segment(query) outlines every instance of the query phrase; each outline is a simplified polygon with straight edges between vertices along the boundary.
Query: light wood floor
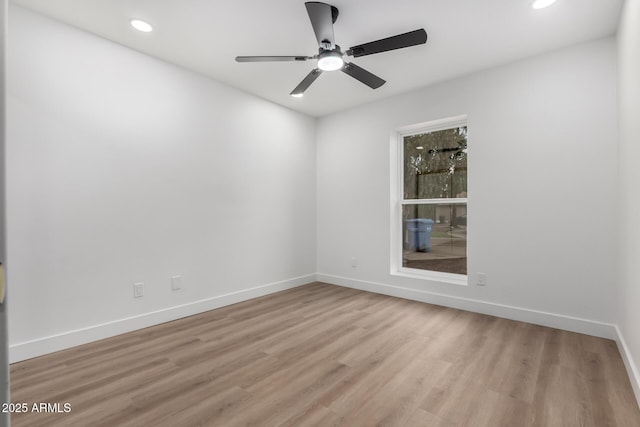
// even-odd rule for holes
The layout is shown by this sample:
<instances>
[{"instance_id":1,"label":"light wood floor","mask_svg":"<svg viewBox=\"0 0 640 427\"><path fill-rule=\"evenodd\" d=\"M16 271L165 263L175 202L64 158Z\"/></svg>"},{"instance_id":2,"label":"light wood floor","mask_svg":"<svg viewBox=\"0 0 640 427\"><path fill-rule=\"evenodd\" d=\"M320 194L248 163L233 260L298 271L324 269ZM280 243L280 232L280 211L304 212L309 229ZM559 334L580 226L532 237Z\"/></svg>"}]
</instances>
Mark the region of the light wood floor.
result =
<instances>
[{"instance_id":1,"label":"light wood floor","mask_svg":"<svg viewBox=\"0 0 640 427\"><path fill-rule=\"evenodd\" d=\"M13 414L12 426L250 426L438 426L507 427L530 426L571 427L640 426L640 414L615 342L578 334L324 284L313 284L12 365L12 402L71 402L70 414Z\"/></svg>"}]
</instances>

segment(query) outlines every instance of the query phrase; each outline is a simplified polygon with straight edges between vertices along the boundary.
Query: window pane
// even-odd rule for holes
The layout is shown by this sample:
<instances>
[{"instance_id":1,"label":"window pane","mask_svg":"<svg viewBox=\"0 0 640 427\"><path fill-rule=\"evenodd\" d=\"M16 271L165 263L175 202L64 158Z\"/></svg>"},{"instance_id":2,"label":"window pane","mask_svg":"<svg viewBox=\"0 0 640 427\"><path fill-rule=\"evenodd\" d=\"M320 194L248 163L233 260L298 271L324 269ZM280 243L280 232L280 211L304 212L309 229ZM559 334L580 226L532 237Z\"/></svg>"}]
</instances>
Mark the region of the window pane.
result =
<instances>
[{"instance_id":1,"label":"window pane","mask_svg":"<svg viewBox=\"0 0 640 427\"><path fill-rule=\"evenodd\" d=\"M420 204L420 205L403 205L403 253L402 266L406 268L444 272L467 275L467 204Z\"/></svg>"},{"instance_id":2,"label":"window pane","mask_svg":"<svg viewBox=\"0 0 640 427\"><path fill-rule=\"evenodd\" d=\"M449 129L407 136L403 138L404 152L404 199L460 198L467 198L467 127L463 126Z\"/></svg>"}]
</instances>

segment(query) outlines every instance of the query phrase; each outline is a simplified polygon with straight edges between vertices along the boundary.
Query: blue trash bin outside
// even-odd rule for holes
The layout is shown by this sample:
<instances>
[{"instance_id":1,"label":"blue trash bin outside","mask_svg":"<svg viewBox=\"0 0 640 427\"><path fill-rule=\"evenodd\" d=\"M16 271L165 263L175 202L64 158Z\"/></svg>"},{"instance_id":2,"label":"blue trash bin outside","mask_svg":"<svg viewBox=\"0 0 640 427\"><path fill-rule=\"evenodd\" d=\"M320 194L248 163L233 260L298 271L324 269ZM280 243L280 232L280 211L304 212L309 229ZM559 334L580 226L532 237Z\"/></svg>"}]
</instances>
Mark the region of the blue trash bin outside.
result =
<instances>
[{"instance_id":1,"label":"blue trash bin outside","mask_svg":"<svg viewBox=\"0 0 640 427\"><path fill-rule=\"evenodd\" d=\"M431 232L433 227L434 221L430 219L425 219L420 218L414 219L405 220L407 232L408 232L408 245L410 250L421 252L429 252L431 244L430 245Z\"/></svg>"}]
</instances>

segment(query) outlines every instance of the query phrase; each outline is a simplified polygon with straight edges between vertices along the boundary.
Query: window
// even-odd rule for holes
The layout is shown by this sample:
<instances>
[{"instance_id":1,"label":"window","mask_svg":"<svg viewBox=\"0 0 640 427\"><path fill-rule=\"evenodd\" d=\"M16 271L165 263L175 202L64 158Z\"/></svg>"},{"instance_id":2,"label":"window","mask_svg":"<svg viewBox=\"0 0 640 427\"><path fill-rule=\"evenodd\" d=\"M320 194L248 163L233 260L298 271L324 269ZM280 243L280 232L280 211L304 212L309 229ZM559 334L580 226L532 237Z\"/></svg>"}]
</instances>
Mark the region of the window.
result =
<instances>
[{"instance_id":1,"label":"window","mask_svg":"<svg viewBox=\"0 0 640 427\"><path fill-rule=\"evenodd\" d=\"M392 234L392 273L428 278L457 283L466 284L467 264L467 134L466 117L457 117L401 129L396 136L396 166L391 169L396 171L397 180L393 197Z\"/></svg>"}]
</instances>

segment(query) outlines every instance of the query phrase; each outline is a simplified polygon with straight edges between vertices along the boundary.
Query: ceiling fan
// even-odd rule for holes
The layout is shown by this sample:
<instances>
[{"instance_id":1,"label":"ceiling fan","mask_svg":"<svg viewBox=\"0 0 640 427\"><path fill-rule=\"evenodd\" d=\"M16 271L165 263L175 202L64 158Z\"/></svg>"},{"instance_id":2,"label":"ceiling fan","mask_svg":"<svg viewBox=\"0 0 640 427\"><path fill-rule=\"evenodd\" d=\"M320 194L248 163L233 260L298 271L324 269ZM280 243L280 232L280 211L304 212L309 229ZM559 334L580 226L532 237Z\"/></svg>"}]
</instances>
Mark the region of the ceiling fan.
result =
<instances>
[{"instance_id":1,"label":"ceiling fan","mask_svg":"<svg viewBox=\"0 0 640 427\"><path fill-rule=\"evenodd\" d=\"M339 70L352 77L373 89L378 89L386 81L351 62L344 62L344 55L356 57L364 56L417 45L427 43L427 34L424 29L420 29L375 41L351 47L344 52L335 43L333 25L336 21L339 13L338 9L334 6L320 2L306 2L305 5L319 45L319 54L312 56L236 56L236 62L301 61L317 59L317 65L290 94L297 97L302 96L306 89L325 71L332 71Z\"/></svg>"}]
</instances>

